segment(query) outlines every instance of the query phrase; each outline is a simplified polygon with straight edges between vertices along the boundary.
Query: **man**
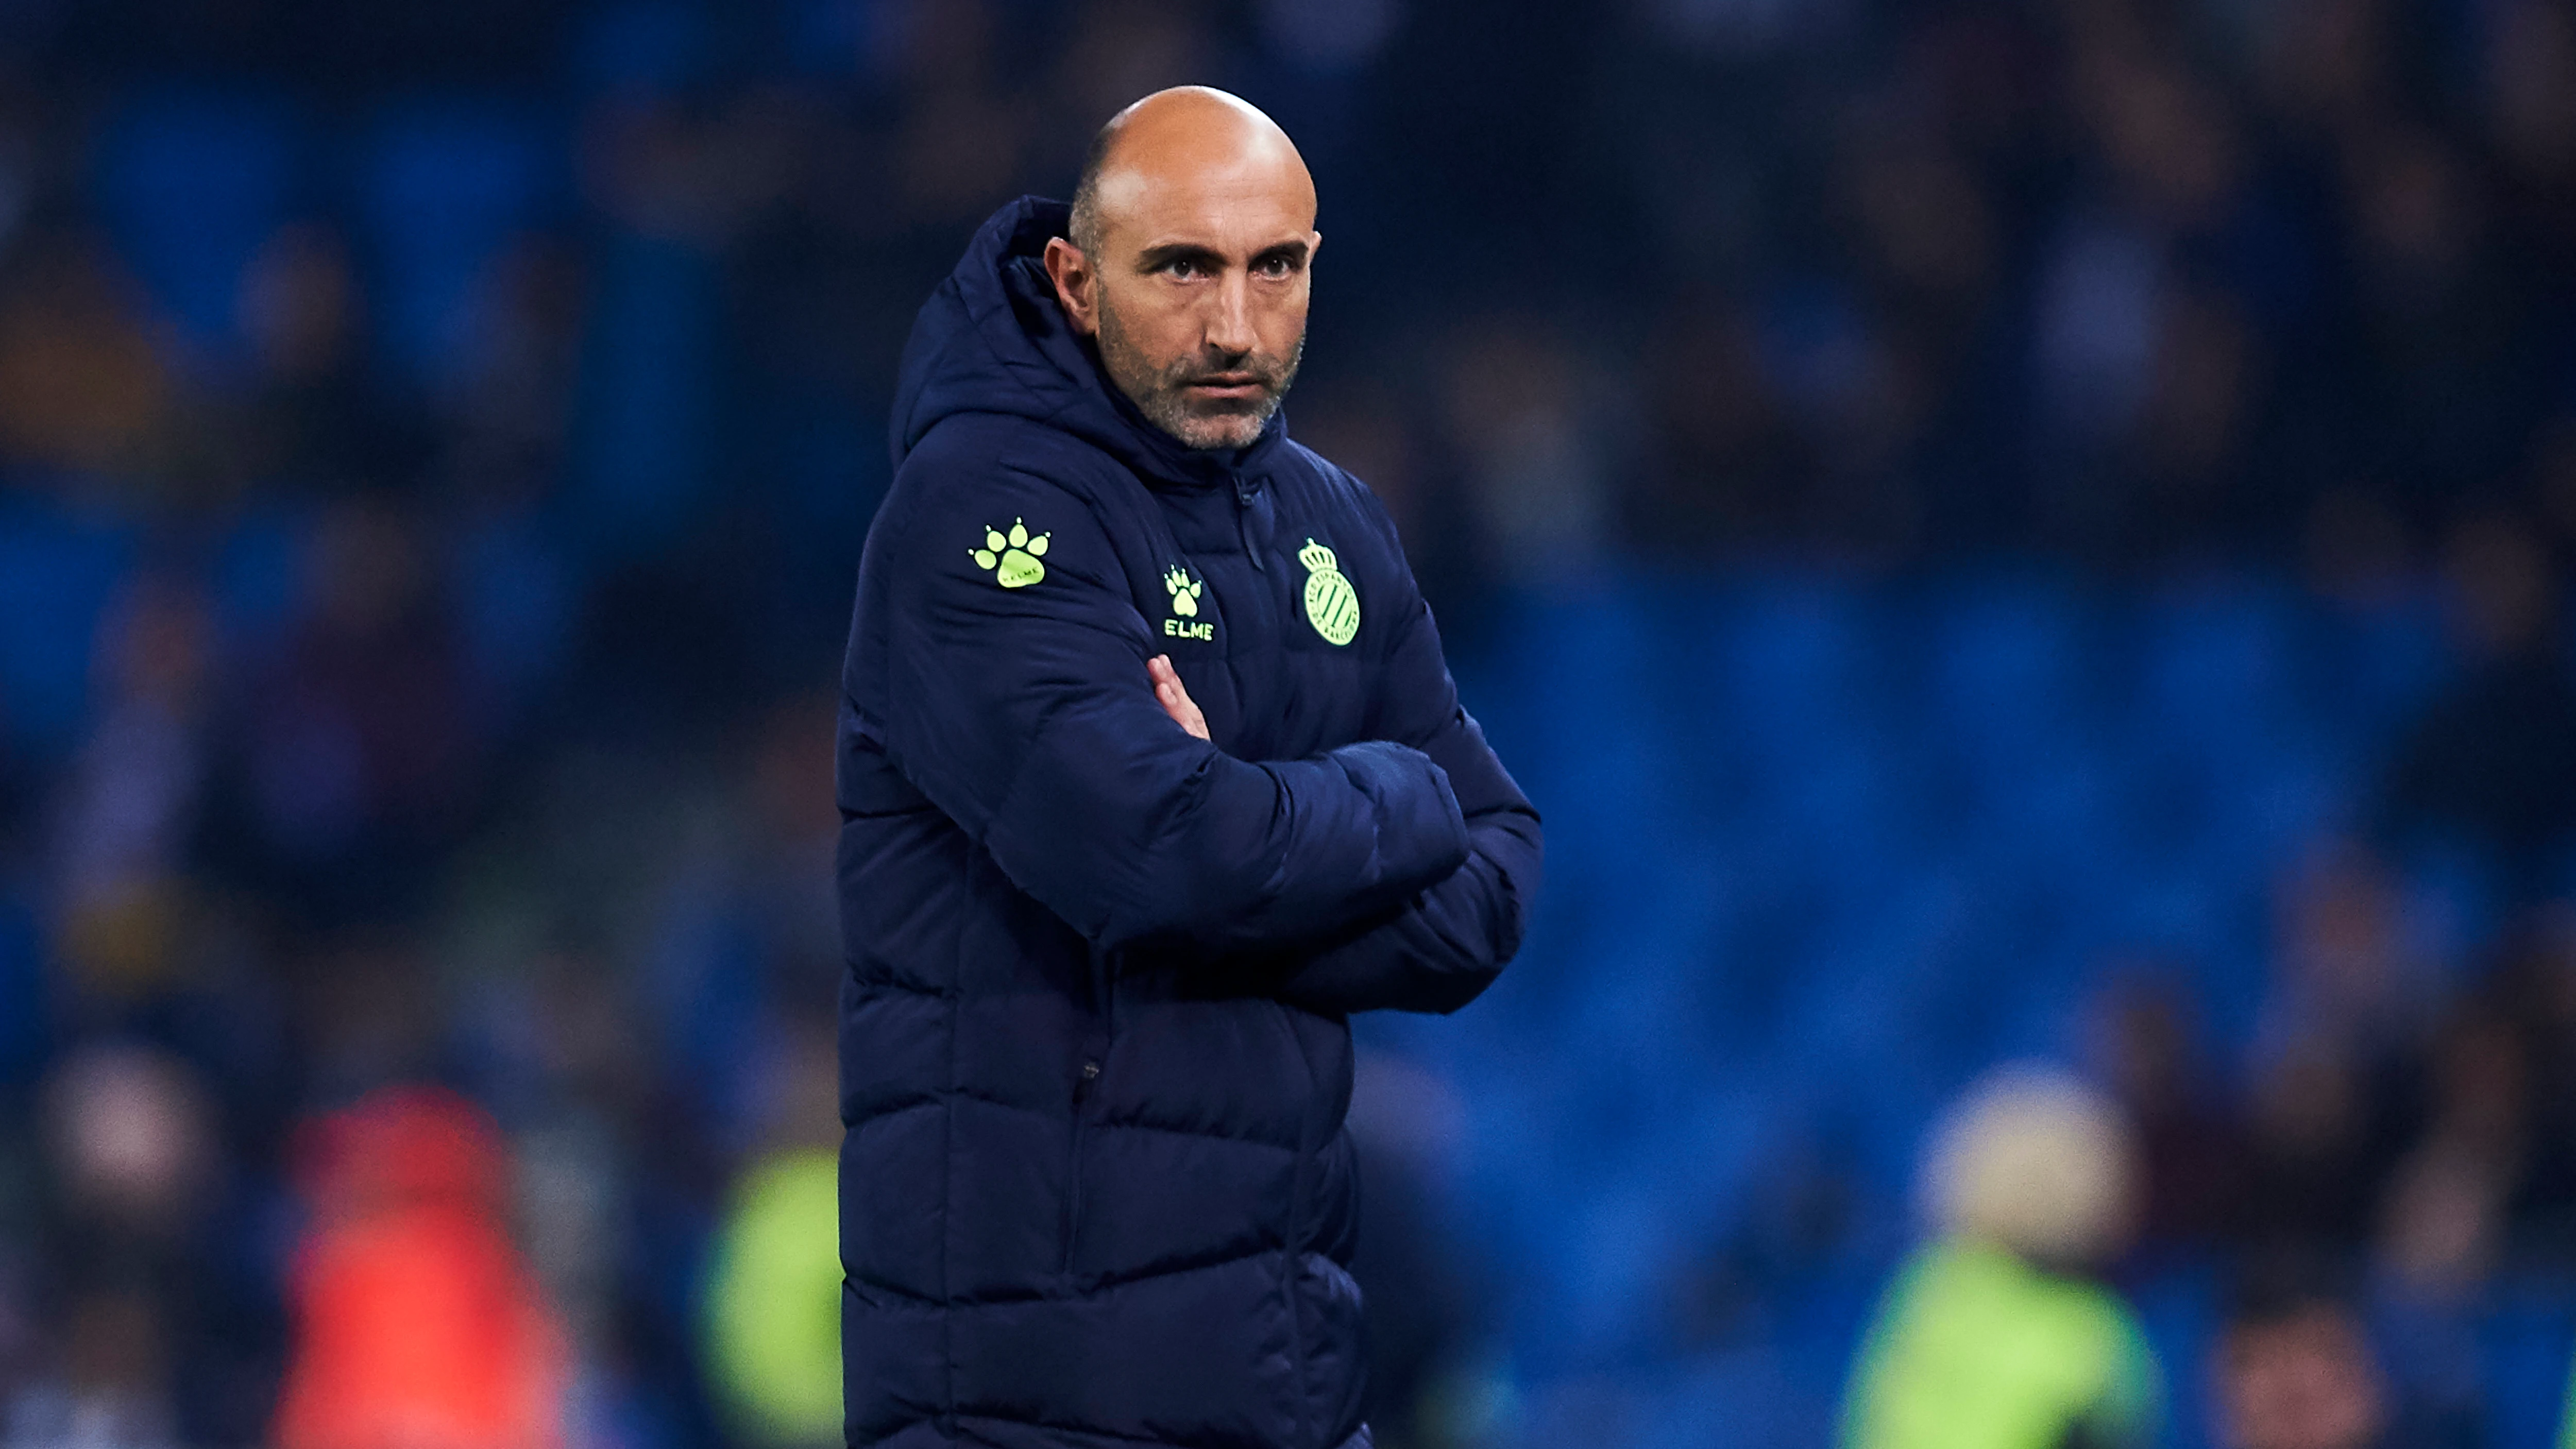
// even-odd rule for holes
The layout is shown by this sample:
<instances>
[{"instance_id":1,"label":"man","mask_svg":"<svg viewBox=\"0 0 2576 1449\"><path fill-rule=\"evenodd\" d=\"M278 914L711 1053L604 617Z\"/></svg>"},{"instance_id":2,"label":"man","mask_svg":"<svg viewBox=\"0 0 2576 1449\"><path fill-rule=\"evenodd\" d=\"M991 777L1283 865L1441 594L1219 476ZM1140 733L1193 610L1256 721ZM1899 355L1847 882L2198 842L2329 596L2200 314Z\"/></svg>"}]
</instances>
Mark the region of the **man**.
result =
<instances>
[{"instance_id":1,"label":"man","mask_svg":"<svg viewBox=\"0 0 2576 1449\"><path fill-rule=\"evenodd\" d=\"M2210 1364L2219 1443L2225 1449L2375 1449L2435 1442L2396 1423L2388 1384L2357 1313L2339 1296L2298 1280L2267 1281L2259 1274L2234 1307L2212 1350Z\"/></svg>"},{"instance_id":2,"label":"man","mask_svg":"<svg viewBox=\"0 0 2576 1449\"><path fill-rule=\"evenodd\" d=\"M1433 626L1383 511L1358 481L1287 438L1277 407L1297 368L1316 249L1313 183L1284 133L1235 97L1191 87L1146 98L1112 121L1095 144L1073 207L1026 199L995 215L921 314L905 357L893 423L897 476L867 543L845 676L838 765L844 927L842 1228L846 1437L852 1445L1364 1447L1359 1300L1348 1276L1356 1189L1343 1121L1352 1080L1348 1013L1373 1008L1451 1011L1480 993L1517 948L1540 857L1537 817L1457 703Z\"/></svg>"},{"instance_id":3,"label":"man","mask_svg":"<svg viewBox=\"0 0 2576 1449\"><path fill-rule=\"evenodd\" d=\"M292 1352L268 1441L282 1449L339 1449L399 1445L412 1449L557 1449L565 1443L573 1363L568 1330L512 1238L509 1222L510 1153L499 1129L480 1108L440 1088L388 1087L309 1126L298 1138L297 1178L311 1213L286 1286L294 1323Z\"/></svg>"},{"instance_id":4,"label":"man","mask_svg":"<svg viewBox=\"0 0 2576 1449\"><path fill-rule=\"evenodd\" d=\"M2136 1213L2136 1153L2132 1129L2114 1103L2078 1080L2049 1068L2011 1065L1973 1086L1932 1142L1922 1169L1922 1194L1935 1236L1902 1267L1868 1330L1846 1396L1840 1443L1848 1449L2138 1449L2154 1442L2160 1413L2161 1375L2134 1314L2117 1295L2089 1278L2124 1248Z\"/></svg>"}]
</instances>

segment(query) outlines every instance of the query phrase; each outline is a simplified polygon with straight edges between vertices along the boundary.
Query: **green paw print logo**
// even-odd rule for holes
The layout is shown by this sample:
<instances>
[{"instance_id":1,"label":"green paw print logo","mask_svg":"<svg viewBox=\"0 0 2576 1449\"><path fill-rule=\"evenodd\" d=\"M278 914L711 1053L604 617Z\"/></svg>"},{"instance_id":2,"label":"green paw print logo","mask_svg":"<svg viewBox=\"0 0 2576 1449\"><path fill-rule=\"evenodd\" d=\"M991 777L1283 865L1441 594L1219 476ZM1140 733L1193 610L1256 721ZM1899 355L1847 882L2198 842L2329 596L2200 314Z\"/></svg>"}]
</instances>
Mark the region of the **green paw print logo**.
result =
<instances>
[{"instance_id":1,"label":"green paw print logo","mask_svg":"<svg viewBox=\"0 0 2576 1449\"><path fill-rule=\"evenodd\" d=\"M1016 519L1007 534L987 526L983 546L969 550L977 568L995 571L996 582L1005 589L1016 589L1040 582L1045 576L1045 567L1040 560L1047 551L1051 534L1029 534L1023 520Z\"/></svg>"},{"instance_id":2,"label":"green paw print logo","mask_svg":"<svg viewBox=\"0 0 2576 1449\"><path fill-rule=\"evenodd\" d=\"M1163 632L1166 637L1213 641L1214 624L1195 621L1199 606L1198 601L1204 594L1204 580L1193 580L1185 568L1176 566L1166 571L1163 581L1171 599L1171 611L1175 617L1163 620Z\"/></svg>"},{"instance_id":3,"label":"green paw print logo","mask_svg":"<svg viewBox=\"0 0 2576 1449\"><path fill-rule=\"evenodd\" d=\"M1297 557L1310 574L1303 592L1304 609L1311 625L1327 642L1337 647L1348 645L1356 635L1360 622L1360 607L1353 584L1338 569L1338 559L1333 550L1309 537Z\"/></svg>"}]
</instances>

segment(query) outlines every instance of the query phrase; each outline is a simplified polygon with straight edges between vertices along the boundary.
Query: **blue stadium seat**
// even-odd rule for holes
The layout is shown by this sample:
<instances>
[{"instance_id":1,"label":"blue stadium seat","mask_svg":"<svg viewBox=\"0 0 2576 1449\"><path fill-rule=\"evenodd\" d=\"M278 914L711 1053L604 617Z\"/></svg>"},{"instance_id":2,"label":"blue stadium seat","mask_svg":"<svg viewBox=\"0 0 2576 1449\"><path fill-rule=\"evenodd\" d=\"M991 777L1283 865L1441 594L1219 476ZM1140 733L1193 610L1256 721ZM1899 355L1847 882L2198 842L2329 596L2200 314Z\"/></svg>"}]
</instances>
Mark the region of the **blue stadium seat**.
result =
<instances>
[{"instance_id":1,"label":"blue stadium seat","mask_svg":"<svg viewBox=\"0 0 2576 1449\"><path fill-rule=\"evenodd\" d=\"M2414 956L2450 972L2452 984L2464 984L2465 973L2482 960L2503 929L2509 903L2503 880L2503 863L2477 841L2426 835L2400 844L2398 850L2407 943Z\"/></svg>"},{"instance_id":2,"label":"blue stadium seat","mask_svg":"<svg viewBox=\"0 0 2576 1449\"><path fill-rule=\"evenodd\" d=\"M2576 1300L2576 1285L2562 1280L2516 1286L2478 1328L2480 1375L2489 1417L2489 1442L2501 1449L2549 1449L2560 1442L2557 1436L2567 1402L2572 1360L2576 1360L2576 1322L2571 1322L2570 1303Z\"/></svg>"},{"instance_id":3,"label":"blue stadium seat","mask_svg":"<svg viewBox=\"0 0 2576 1449\"><path fill-rule=\"evenodd\" d=\"M2300 646L2307 621L2283 590L2250 583L2196 588L2149 599L2137 618L2140 648L2136 690L2130 705L2134 718L2184 748L2220 758L2297 742L2306 723L2305 658Z\"/></svg>"},{"instance_id":4,"label":"blue stadium seat","mask_svg":"<svg viewBox=\"0 0 2576 1449\"><path fill-rule=\"evenodd\" d=\"M263 509L245 516L226 534L213 559L209 584L215 620L229 651L248 659L268 659L281 647L303 604L310 519L301 510Z\"/></svg>"},{"instance_id":5,"label":"blue stadium seat","mask_svg":"<svg viewBox=\"0 0 2576 1449\"><path fill-rule=\"evenodd\" d=\"M253 256L287 218L302 182L302 141L294 112L275 95L177 87L147 91L125 104L101 135L92 185L118 250L139 279L161 315L173 324L196 357L219 367L242 360L246 344L239 327L242 282Z\"/></svg>"},{"instance_id":6,"label":"blue stadium seat","mask_svg":"<svg viewBox=\"0 0 2576 1449\"><path fill-rule=\"evenodd\" d=\"M1774 1345L1757 1345L1708 1355L1650 1386L1642 1397L1630 1443L1637 1449L1700 1449L1721 1443L1732 1449L1803 1449L1830 1441L1833 1421L1832 1388L1821 1391ZM1596 1438L1580 1442L1594 1446L1603 1442Z\"/></svg>"},{"instance_id":7,"label":"blue stadium seat","mask_svg":"<svg viewBox=\"0 0 2576 1449\"><path fill-rule=\"evenodd\" d=\"M534 118L502 104L449 97L391 109L368 130L356 159L358 199L373 267L376 338L395 374L432 387L456 383L471 359L489 267L514 238L545 221L561 207L565 178L561 141Z\"/></svg>"},{"instance_id":8,"label":"blue stadium seat","mask_svg":"<svg viewBox=\"0 0 2576 1449\"><path fill-rule=\"evenodd\" d=\"M2364 607L2321 609L2318 634L2318 697L2326 722L2346 725L2375 743L2402 727L2458 668L2437 600L2428 589L2412 596Z\"/></svg>"},{"instance_id":9,"label":"blue stadium seat","mask_svg":"<svg viewBox=\"0 0 2576 1449\"><path fill-rule=\"evenodd\" d=\"M1607 708L1604 702L1630 698L1653 673L1655 658L1645 636L1645 610L1628 591L1604 590L1542 608L1523 608L1512 615L1514 646L1506 657L1491 659L1477 684L1476 700L1503 697L1492 723L1524 753L1515 762L1516 773L1548 812L1551 831L1561 815L1577 831L1597 826L1614 828L1641 801L1650 809L1668 793L1655 775L1659 759L1645 711Z\"/></svg>"},{"instance_id":10,"label":"blue stadium seat","mask_svg":"<svg viewBox=\"0 0 2576 1449\"><path fill-rule=\"evenodd\" d=\"M1877 721L1890 688L1871 602L1855 587L1801 577L1760 577L1728 590L1709 661L1711 708L1721 710L1765 766L1779 768L1817 760Z\"/></svg>"},{"instance_id":11,"label":"blue stadium seat","mask_svg":"<svg viewBox=\"0 0 2576 1449\"><path fill-rule=\"evenodd\" d=\"M583 386L577 414L566 513L581 524L592 547L611 556L632 556L675 543L703 510L719 472L715 400L722 391L723 276L714 255L681 239L620 226L611 232L593 270Z\"/></svg>"},{"instance_id":12,"label":"blue stadium seat","mask_svg":"<svg viewBox=\"0 0 2576 1449\"><path fill-rule=\"evenodd\" d=\"M572 640L578 602L575 578L548 541L526 518L486 518L459 541L452 570L462 636L478 676L514 705L556 672Z\"/></svg>"},{"instance_id":13,"label":"blue stadium seat","mask_svg":"<svg viewBox=\"0 0 2576 1449\"><path fill-rule=\"evenodd\" d=\"M2210 1424L2206 1356L2220 1321L2222 1289L2214 1266L2204 1263L2183 1263L2167 1268L2149 1280L2131 1287L2131 1296L2141 1324L2163 1372L2167 1394L2160 1449L2207 1449Z\"/></svg>"},{"instance_id":14,"label":"blue stadium seat","mask_svg":"<svg viewBox=\"0 0 2576 1449\"><path fill-rule=\"evenodd\" d=\"M2020 752L2080 738L2093 726L2101 704L2100 664L2106 647L2101 620L2074 590L2033 579L1954 583L1924 602L1932 616L1923 647L1928 715L1948 744L1981 768L2008 767Z\"/></svg>"},{"instance_id":15,"label":"blue stadium seat","mask_svg":"<svg viewBox=\"0 0 2576 1449\"><path fill-rule=\"evenodd\" d=\"M572 49L571 68L587 90L628 95L666 95L703 78L718 54L706 8L689 0L624 0L594 8L581 28Z\"/></svg>"},{"instance_id":16,"label":"blue stadium seat","mask_svg":"<svg viewBox=\"0 0 2576 1449\"><path fill-rule=\"evenodd\" d=\"M45 943L24 882L0 877L0 1088L21 1087L41 1068L52 1030L45 977Z\"/></svg>"},{"instance_id":17,"label":"blue stadium seat","mask_svg":"<svg viewBox=\"0 0 2576 1449\"><path fill-rule=\"evenodd\" d=\"M129 574L135 541L123 530L22 506L0 510L0 733L40 762L57 759L71 748L89 712L94 657L102 615Z\"/></svg>"}]
</instances>

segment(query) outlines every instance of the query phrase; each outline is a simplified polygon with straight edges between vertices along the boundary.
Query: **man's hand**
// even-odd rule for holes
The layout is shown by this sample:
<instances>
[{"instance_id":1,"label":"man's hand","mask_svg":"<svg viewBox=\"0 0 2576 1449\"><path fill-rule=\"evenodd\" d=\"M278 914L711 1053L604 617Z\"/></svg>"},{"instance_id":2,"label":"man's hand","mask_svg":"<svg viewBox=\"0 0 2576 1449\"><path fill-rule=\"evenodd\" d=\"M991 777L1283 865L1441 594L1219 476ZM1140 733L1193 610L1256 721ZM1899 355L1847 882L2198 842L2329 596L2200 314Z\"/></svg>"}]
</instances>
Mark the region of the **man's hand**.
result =
<instances>
[{"instance_id":1,"label":"man's hand","mask_svg":"<svg viewBox=\"0 0 2576 1449\"><path fill-rule=\"evenodd\" d=\"M1193 702L1167 656L1156 656L1148 661L1149 674L1154 683L1157 700L1172 720L1192 736L1203 741L1211 738L1203 713Z\"/></svg>"}]
</instances>

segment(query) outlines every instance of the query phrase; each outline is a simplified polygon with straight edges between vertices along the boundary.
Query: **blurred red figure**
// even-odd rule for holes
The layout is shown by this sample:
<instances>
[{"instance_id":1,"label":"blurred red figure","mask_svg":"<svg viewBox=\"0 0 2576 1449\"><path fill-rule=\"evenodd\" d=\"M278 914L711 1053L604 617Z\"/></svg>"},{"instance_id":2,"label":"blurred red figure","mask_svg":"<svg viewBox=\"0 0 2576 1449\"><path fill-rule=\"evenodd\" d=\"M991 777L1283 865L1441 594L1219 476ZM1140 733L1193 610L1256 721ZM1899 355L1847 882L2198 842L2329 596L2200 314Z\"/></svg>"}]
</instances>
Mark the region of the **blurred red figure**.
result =
<instances>
[{"instance_id":1,"label":"blurred red figure","mask_svg":"<svg viewBox=\"0 0 2576 1449\"><path fill-rule=\"evenodd\" d=\"M295 1319L293 1353L273 1434L278 1449L559 1449L569 1374L565 1332L513 1245L505 1219L508 1162L498 1132L479 1109L444 1090L410 1087L384 1090L311 1126L299 1148L298 1176L316 1221L299 1250L289 1289Z\"/></svg>"}]
</instances>

